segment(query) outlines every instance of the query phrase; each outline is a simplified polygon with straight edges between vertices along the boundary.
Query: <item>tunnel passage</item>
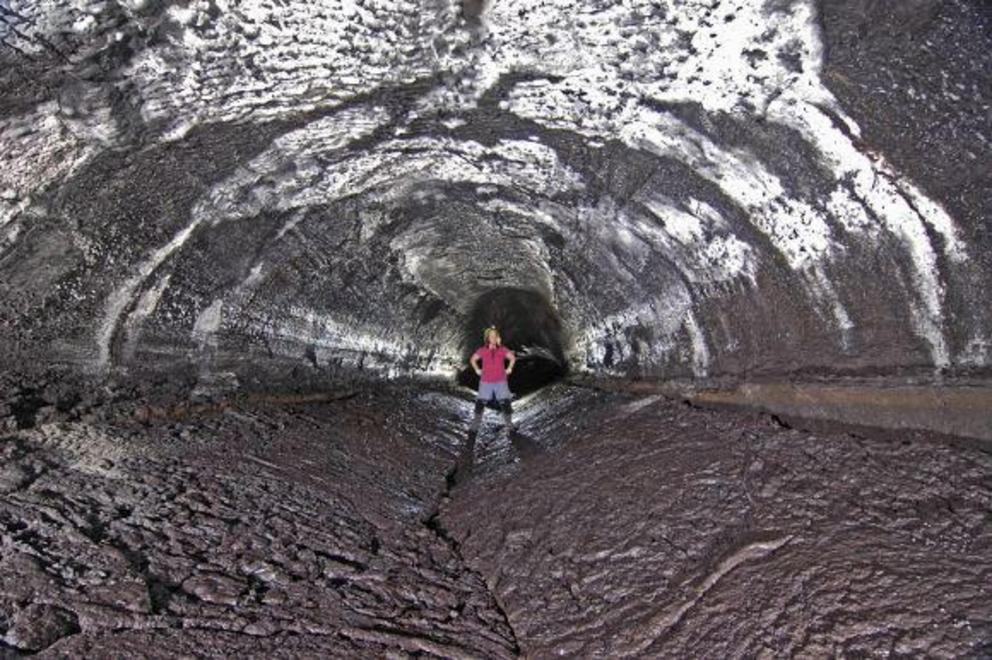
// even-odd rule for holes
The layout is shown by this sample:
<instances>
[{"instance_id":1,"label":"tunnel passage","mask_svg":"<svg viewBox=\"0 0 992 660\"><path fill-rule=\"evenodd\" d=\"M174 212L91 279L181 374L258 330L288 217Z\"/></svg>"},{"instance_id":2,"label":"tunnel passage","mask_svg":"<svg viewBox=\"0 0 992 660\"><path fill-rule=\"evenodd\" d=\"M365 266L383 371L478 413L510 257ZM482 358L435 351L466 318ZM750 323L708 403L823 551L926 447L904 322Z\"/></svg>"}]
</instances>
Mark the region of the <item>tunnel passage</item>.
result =
<instances>
[{"instance_id":1,"label":"tunnel passage","mask_svg":"<svg viewBox=\"0 0 992 660\"><path fill-rule=\"evenodd\" d=\"M500 288L484 293L474 304L467 318L464 340L464 364L466 365L473 352L482 344L483 330L492 325L499 329L503 343L517 354L517 363L508 381L511 391L518 396L533 392L565 376L567 371L562 343L560 318L548 300L538 292L517 288ZM474 389L478 387L479 378L468 365L459 371L458 384Z\"/></svg>"},{"instance_id":2,"label":"tunnel passage","mask_svg":"<svg viewBox=\"0 0 992 660\"><path fill-rule=\"evenodd\" d=\"M204 0L173 4L0 0L0 344L5 356L0 394L57 387L65 400L115 381L176 391L328 389L363 378L451 378L478 337L465 316L478 295L497 286L531 289L552 299L566 332L569 364L591 376L710 384L801 379L985 379L992 371L992 268L984 162L989 162L987 21L965 2L923 2L949 13L940 20L891 16L871 3L724 3L717 18L711 2L581 2L566 19L549 2L404 2L400 18L391 4L249 2L251 12ZM876 49L860 50L863 26L893 23ZM515 381L531 371L559 371L553 362L522 364ZM163 63L189 76L162 77Z\"/></svg>"}]
</instances>

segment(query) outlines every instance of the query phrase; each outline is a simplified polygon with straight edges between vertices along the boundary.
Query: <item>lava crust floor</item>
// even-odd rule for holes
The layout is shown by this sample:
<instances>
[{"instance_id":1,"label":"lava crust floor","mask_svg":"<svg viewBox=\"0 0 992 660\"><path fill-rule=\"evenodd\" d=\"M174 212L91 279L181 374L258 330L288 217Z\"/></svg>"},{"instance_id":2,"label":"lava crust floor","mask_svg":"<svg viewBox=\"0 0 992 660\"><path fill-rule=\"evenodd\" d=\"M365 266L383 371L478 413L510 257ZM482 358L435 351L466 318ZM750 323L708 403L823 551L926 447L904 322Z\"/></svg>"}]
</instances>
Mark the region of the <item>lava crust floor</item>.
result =
<instances>
[{"instance_id":1,"label":"lava crust floor","mask_svg":"<svg viewBox=\"0 0 992 660\"><path fill-rule=\"evenodd\" d=\"M508 436L493 412L474 443L466 438L471 403L452 393L390 387L317 402L246 401L182 412L144 408L87 422L53 422L0 437L0 656L167 656L504 657L724 657L862 655L990 656L992 650L992 454L988 446L920 433L812 432L791 428L766 415L700 409L672 399L557 385L518 405L518 431Z\"/></svg>"}]
</instances>

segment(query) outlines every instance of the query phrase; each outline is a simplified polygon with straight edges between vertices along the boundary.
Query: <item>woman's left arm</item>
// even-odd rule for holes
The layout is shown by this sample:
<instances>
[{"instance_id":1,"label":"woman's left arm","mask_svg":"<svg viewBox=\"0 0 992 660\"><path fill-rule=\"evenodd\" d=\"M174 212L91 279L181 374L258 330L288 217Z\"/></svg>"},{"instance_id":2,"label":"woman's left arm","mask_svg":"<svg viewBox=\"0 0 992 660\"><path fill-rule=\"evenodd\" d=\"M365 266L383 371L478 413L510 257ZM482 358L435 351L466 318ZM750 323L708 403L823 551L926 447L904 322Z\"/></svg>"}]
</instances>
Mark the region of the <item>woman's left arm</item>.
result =
<instances>
[{"instance_id":1,"label":"woman's left arm","mask_svg":"<svg viewBox=\"0 0 992 660\"><path fill-rule=\"evenodd\" d=\"M506 370L506 373L509 374L511 373L514 367L516 361L516 357L513 352L508 350L507 353L507 359L509 360L509 364Z\"/></svg>"}]
</instances>

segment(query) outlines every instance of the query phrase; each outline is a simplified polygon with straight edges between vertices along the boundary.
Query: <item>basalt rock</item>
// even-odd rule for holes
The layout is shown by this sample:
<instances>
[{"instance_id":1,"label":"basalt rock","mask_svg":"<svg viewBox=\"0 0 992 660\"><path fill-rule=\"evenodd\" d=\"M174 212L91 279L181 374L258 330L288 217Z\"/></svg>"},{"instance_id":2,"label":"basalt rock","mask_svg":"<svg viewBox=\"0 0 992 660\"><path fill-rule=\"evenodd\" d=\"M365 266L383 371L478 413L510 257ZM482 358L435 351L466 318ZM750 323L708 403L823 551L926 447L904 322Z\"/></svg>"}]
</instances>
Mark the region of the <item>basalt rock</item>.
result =
<instances>
[{"instance_id":1,"label":"basalt rock","mask_svg":"<svg viewBox=\"0 0 992 660\"><path fill-rule=\"evenodd\" d=\"M549 4L528 0L185 0L0 0L0 656L481 657L989 656L992 650L989 422L992 329L992 130L992 13L978 0L563 0ZM517 355L513 428L492 411L470 435L472 373L465 363L492 324Z\"/></svg>"},{"instance_id":2,"label":"basalt rock","mask_svg":"<svg viewBox=\"0 0 992 660\"><path fill-rule=\"evenodd\" d=\"M195 1L186 4L8 0L0 8L2 167L0 171L0 333L9 369L25 374L49 364L105 382L108 376L144 382L164 373L184 391L219 392L388 376L451 377L474 342L479 301L500 292L524 291L555 314L560 330L554 337L521 337L515 348L558 360L552 372L662 379L828 378L871 375L898 379L985 378L990 367L989 145L989 13L981 4L959 0L898 6L861 2L689 2L541 4L409 1L397 5Z\"/></svg>"}]
</instances>

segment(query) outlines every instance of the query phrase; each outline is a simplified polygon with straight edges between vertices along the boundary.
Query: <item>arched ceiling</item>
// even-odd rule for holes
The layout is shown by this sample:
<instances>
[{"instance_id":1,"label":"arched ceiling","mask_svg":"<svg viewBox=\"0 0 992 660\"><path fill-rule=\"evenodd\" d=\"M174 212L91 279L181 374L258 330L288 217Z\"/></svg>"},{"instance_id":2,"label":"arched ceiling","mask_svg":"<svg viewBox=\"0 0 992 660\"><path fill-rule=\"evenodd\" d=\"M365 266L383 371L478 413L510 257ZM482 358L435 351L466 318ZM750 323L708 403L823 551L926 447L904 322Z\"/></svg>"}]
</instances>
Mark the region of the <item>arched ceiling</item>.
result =
<instances>
[{"instance_id":1,"label":"arched ceiling","mask_svg":"<svg viewBox=\"0 0 992 660\"><path fill-rule=\"evenodd\" d=\"M661 378L810 374L987 373L990 363L988 188L989 139L990 67L988 13L976 3L914 1L912 11L799 0L626 0L582 2L315 1L0 0L0 149L0 338L17 366L57 360L94 374L185 365L204 382L358 370L375 374L451 375L461 358L466 317L481 294L502 287L536 290L559 311L571 367L596 373ZM958 128L929 149L920 140L950 123ZM972 173L967 186L950 187L948 172Z\"/></svg>"}]
</instances>

